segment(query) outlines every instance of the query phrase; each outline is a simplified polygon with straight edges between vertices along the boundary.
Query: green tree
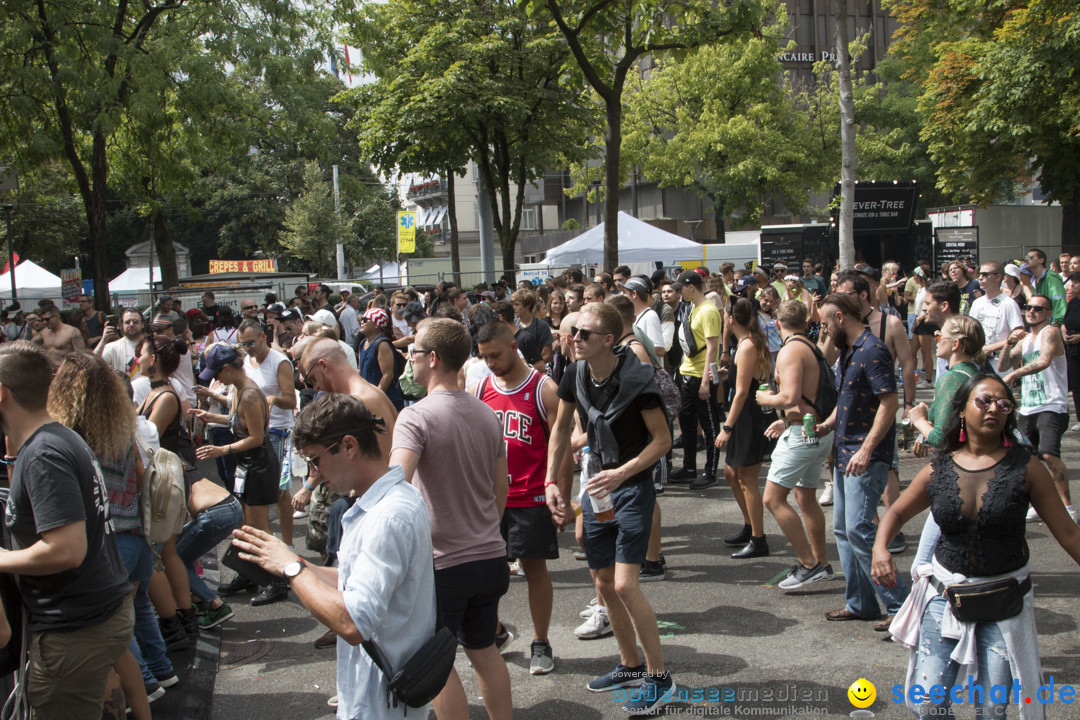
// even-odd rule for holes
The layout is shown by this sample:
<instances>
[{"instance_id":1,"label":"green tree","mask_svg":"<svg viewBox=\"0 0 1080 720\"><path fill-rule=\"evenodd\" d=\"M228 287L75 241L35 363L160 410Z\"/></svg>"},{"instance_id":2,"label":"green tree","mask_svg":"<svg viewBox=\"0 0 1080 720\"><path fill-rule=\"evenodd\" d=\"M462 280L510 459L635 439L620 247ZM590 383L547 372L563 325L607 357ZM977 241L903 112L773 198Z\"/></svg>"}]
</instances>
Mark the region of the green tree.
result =
<instances>
[{"instance_id":1,"label":"green tree","mask_svg":"<svg viewBox=\"0 0 1080 720\"><path fill-rule=\"evenodd\" d=\"M610 269L618 264L618 193L622 178L620 170L622 141L623 97L629 75L637 70L638 61L648 56L658 59L760 28L777 5L770 0L735 0L723 3L700 0L672 3L661 0L629 0L622 2L607 0L532 0L531 9L539 17L546 15L564 36L573 56L573 64L603 103L605 128L604 141L605 152L604 181L607 193L605 201L604 266Z\"/></svg>"},{"instance_id":2,"label":"green tree","mask_svg":"<svg viewBox=\"0 0 1080 720\"><path fill-rule=\"evenodd\" d=\"M741 39L700 49L680 60L661 60L647 80L637 81L626 100L627 117L624 150L627 164L639 166L645 176L659 181L662 186L690 187L712 201L718 235L722 243L726 219L741 211L740 223L756 224L769 197L782 198L790 209L797 212L808 204L809 191L820 192L834 179L829 154L831 143L824 143L814 136L813 118L798 103L798 92L782 77L774 38L766 37Z\"/></svg>"},{"instance_id":3,"label":"green tree","mask_svg":"<svg viewBox=\"0 0 1080 720\"><path fill-rule=\"evenodd\" d=\"M285 213L284 230L279 239L287 255L298 261L304 267L313 268L319 277L326 277L330 268L334 267L334 259L337 242L344 237L344 228L338 220L335 211L331 185L317 163L309 162L304 170L304 189Z\"/></svg>"}]
</instances>

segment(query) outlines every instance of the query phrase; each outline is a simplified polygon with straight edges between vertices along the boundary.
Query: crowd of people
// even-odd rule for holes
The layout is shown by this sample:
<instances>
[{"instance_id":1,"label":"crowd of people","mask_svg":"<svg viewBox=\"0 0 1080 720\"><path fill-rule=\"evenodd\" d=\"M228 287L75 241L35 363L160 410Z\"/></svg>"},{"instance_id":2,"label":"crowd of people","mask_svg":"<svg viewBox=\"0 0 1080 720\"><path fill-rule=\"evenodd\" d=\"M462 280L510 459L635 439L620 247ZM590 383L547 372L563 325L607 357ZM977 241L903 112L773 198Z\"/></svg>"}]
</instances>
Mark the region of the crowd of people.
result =
<instances>
[{"instance_id":1,"label":"crowd of people","mask_svg":"<svg viewBox=\"0 0 1080 720\"><path fill-rule=\"evenodd\" d=\"M236 597L249 593L255 607L296 596L328 629L315 646L338 649L338 717L401 717L404 713L374 655L399 668L441 627L454 634L467 655L491 718L512 716L512 688L500 650L513 638L498 614L512 572L525 575L531 624L530 673L543 676L557 667L549 636L554 591L546 562L559 557L558 530L571 527L595 588L575 635L584 639L613 635L619 652L613 668L586 684L592 693L639 685L623 706L631 714L654 714L678 687L665 665L656 616L639 583L667 579L659 498L675 482L705 491L722 471L744 520L726 540L736 561L770 555L763 514L768 508L798 561L777 586L789 592L832 577L823 507L833 506L833 531L845 581L845 605L825 614L829 621L867 620L912 650L908 676L952 678L969 670L992 683L1038 676L1038 647L1033 622L1024 522L1041 519L1079 563L1080 537L1060 448L1068 423L1068 395L1080 381L1080 257L1054 260L1034 248L1019 262L949 263L935 272L921 261L906 278L897 262L826 273L821 265L699 269L636 275L625 265L587 278L577 269L538 283L481 285L467 291L444 281L425 294L408 287L372 295L301 285L290 301L243 299L237 314L208 294L182 315L167 296L148 312L101 313L85 296L67 321L50 301L31 314L9 307L0 352L0 414L11 480L1 571L17 575L31 634L25 696L39 716L150 718L150 703L180 682L169 655L235 616ZM142 511L165 450L174 459L186 507L178 527L164 529ZM262 566L264 579L241 573L214 589L202 579L200 558L231 536L241 559ZM1005 581L1012 600L974 622L950 602L967 582ZM453 670L431 705L440 720L469 717L462 679ZM904 523L929 506L910 580L898 573L891 555L906 551ZM899 453L909 446L932 459L900 494ZM305 517L308 557L297 553L293 520ZM918 386L935 390L931 407L915 401ZM54 657L72 660L56 678ZM994 647L1008 662L986 662Z\"/></svg>"}]
</instances>

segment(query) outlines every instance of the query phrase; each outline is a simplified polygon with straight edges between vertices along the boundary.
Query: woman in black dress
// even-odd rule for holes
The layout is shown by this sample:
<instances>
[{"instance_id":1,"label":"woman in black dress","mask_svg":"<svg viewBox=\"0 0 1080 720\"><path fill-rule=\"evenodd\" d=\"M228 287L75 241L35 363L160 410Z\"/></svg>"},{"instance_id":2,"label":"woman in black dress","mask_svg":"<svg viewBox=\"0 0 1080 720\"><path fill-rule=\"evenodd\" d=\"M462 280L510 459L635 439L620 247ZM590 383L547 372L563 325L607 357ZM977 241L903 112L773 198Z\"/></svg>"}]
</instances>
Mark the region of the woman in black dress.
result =
<instances>
[{"instance_id":1,"label":"woman in black dress","mask_svg":"<svg viewBox=\"0 0 1080 720\"><path fill-rule=\"evenodd\" d=\"M729 376L734 392L726 422L716 439L716 448L726 448L725 475L744 516L744 535L746 525L750 528L749 537L738 537L746 544L732 558L767 557L769 550L764 533L763 504L758 478L761 466L771 444L764 434L775 415L758 405L755 393L760 385L769 383L772 364L767 338L758 323L752 302L746 298L735 297L727 305L727 320L737 341Z\"/></svg>"}]
</instances>

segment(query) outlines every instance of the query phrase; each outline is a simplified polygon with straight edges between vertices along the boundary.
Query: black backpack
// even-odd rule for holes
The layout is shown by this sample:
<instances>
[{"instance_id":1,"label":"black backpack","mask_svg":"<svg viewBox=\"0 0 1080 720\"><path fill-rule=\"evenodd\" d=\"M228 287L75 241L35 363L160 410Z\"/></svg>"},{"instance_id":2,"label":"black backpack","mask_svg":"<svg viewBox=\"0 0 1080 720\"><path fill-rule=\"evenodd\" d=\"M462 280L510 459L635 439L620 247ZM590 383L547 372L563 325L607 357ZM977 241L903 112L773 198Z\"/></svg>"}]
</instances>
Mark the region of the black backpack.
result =
<instances>
[{"instance_id":1,"label":"black backpack","mask_svg":"<svg viewBox=\"0 0 1080 720\"><path fill-rule=\"evenodd\" d=\"M819 372L819 383L816 401L812 402L803 395L802 399L814 407L818 421L822 422L830 416L836 407L838 399L838 391L832 370L828 365L824 356L817 346L801 335L792 335L789 339L796 339L804 343L812 349L818 362Z\"/></svg>"}]
</instances>

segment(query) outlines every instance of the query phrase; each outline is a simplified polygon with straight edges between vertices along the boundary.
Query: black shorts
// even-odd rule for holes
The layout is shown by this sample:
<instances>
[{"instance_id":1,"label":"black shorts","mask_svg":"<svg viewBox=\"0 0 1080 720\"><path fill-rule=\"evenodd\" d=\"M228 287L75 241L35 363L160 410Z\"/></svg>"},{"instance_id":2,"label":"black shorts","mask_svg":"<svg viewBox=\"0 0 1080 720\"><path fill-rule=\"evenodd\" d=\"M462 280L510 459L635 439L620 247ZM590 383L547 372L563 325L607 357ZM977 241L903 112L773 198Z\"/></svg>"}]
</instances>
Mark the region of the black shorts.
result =
<instances>
[{"instance_id":1,"label":"black shorts","mask_svg":"<svg viewBox=\"0 0 1080 720\"><path fill-rule=\"evenodd\" d=\"M1061 440L1068 426L1068 414L1047 411L1028 415L1018 415L1018 427L1027 437L1040 455L1048 455L1060 458Z\"/></svg>"},{"instance_id":2,"label":"black shorts","mask_svg":"<svg viewBox=\"0 0 1080 720\"><path fill-rule=\"evenodd\" d=\"M494 645L497 630L499 600L509 589L509 569L505 558L501 556L496 558L474 561L435 571L434 575L436 590L437 612L437 626L446 627L455 634L463 647L469 649L481 649Z\"/></svg>"},{"instance_id":3,"label":"black shorts","mask_svg":"<svg viewBox=\"0 0 1080 720\"><path fill-rule=\"evenodd\" d=\"M652 517L656 500L655 490L651 478L617 488L612 495L616 518L606 523L598 521L594 515L590 498L587 493L582 494L583 534L582 540L590 569L596 570L614 566L616 562L627 564L641 564L645 562L651 530Z\"/></svg>"},{"instance_id":4,"label":"black shorts","mask_svg":"<svg viewBox=\"0 0 1080 720\"><path fill-rule=\"evenodd\" d=\"M507 545L507 556L508 560L525 559L557 559L559 555L558 551L557 532L550 509L545 505L530 507L506 507L501 523L501 534Z\"/></svg>"}]
</instances>

